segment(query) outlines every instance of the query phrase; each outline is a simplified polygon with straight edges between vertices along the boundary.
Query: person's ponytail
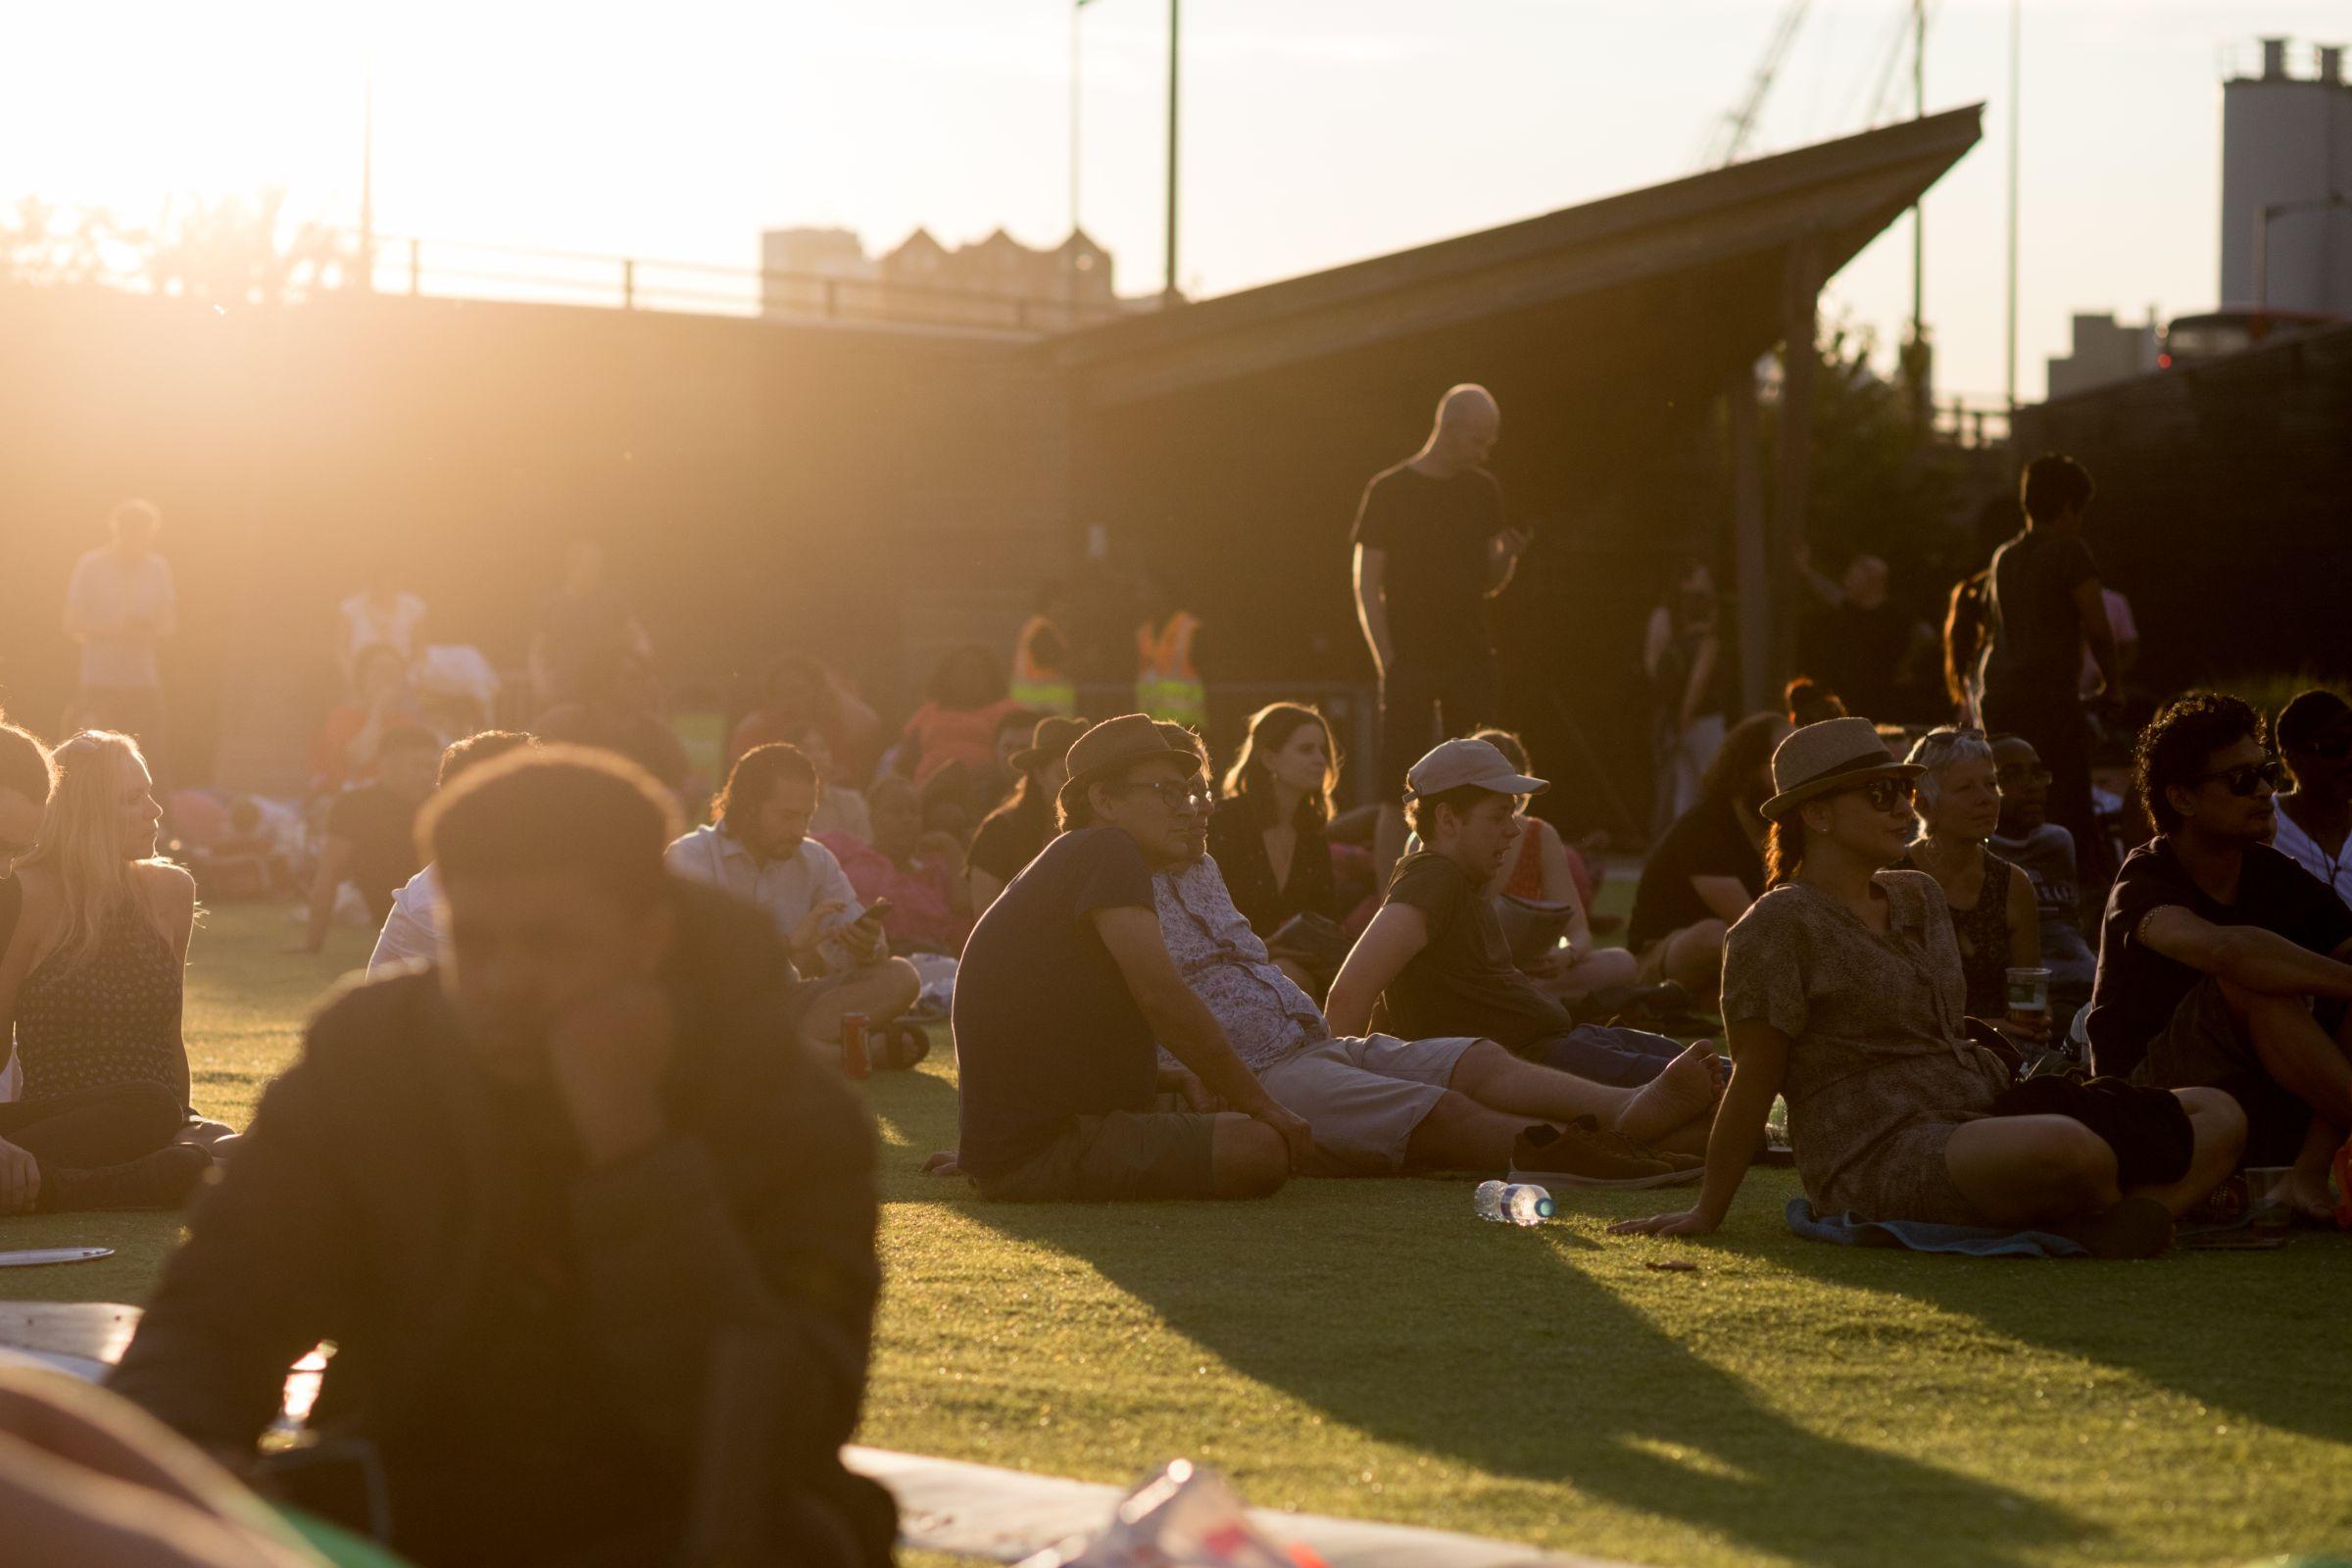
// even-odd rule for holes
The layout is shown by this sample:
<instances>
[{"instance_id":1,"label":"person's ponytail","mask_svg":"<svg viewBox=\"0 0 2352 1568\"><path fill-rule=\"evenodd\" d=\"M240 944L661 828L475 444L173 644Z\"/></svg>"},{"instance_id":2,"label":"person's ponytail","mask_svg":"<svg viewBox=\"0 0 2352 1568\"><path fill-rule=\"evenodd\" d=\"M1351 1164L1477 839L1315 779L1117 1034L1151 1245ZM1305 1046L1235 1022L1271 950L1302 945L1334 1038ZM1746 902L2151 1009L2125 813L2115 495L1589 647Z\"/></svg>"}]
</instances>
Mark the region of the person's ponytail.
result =
<instances>
[{"instance_id":1,"label":"person's ponytail","mask_svg":"<svg viewBox=\"0 0 2352 1568\"><path fill-rule=\"evenodd\" d=\"M1793 879L1801 865L1806 844L1806 831L1801 816L1793 813L1770 822L1765 857L1768 889Z\"/></svg>"}]
</instances>

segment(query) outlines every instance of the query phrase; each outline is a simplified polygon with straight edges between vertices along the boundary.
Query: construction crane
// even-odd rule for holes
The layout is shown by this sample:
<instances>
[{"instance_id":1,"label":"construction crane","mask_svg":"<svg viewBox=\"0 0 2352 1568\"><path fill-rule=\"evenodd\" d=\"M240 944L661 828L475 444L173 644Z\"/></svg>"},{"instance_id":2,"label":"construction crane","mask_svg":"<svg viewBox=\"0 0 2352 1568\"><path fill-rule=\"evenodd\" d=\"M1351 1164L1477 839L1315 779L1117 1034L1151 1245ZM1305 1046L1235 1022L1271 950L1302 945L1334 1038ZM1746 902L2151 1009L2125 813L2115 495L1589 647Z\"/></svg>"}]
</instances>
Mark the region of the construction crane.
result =
<instances>
[{"instance_id":1,"label":"construction crane","mask_svg":"<svg viewBox=\"0 0 2352 1568\"><path fill-rule=\"evenodd\" d=\"M1786 0L1751 78L1748 90L1740 105L1723 117L1709 138L1701 159L1702 168L1722 168L1740 160L1758 122L1767 96L1809 9L1812 0Z\"/></svg>"}]
</instances>

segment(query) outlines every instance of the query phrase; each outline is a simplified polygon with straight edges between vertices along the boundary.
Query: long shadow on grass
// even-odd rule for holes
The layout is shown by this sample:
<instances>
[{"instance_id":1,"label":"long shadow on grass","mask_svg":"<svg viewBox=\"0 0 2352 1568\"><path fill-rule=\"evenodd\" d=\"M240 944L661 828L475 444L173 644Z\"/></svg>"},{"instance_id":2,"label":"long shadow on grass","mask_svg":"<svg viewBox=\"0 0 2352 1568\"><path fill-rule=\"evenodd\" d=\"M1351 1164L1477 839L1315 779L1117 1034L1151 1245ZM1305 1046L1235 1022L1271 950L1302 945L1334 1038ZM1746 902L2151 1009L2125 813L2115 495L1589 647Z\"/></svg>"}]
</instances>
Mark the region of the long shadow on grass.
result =
<instances>
[{"instance_id":1,"label":"long shadow on grass","mask_svg":"<svg viewBox=\"0 0 2352 1568\"><path fill-rule=\"evenodd\" d=\"M1712 1366L1571 1261L1583 1242L1564 1230L1525 1233L1474 1223L1459 1184L1299 1182L1268 1203L1029 1206L978 1203L959 1184L893 1181L901 1198L954 1202L1010 1239L1079 1256L1245 1375L1281 1390L1376 1439L1436 1453L1495 1475L1572 1485L1591 1495L1725 1536L1750 1548L1838 1568L1880 1568L1904 1518L1967 1523L1970 1560L2004 1564L2097 1532L2072 1513L2003 1488L1809 1431L1758 1401L1743 1382ZM899 1081L877 1092L877 1107L903 1124L938 1127L945 1082Z\"/></svg>"},{"instance_id":2,"label":"long shadow on grass","mask_svg":"<svg viewBox=\"0 0 2352 1568\"><path fill-rule=\"evenodd\" d=\"M2324 1307L2352 1294L2352 1240L2303 1234L2284 1251L2178 1253L2156 1262L2031 1264L1979 1262L1889 1252L1830 1252L1813 1272L1835 1283L1900 1293L1981 1322L1993 1332L2080 1358L2132 1371L2199 1402L2328 1442L2352 1444L2352 1407L2339 1377L2314 1373L2341 1365L2343 1329L2340 1315Z\"/></svg>"}]
</instances>

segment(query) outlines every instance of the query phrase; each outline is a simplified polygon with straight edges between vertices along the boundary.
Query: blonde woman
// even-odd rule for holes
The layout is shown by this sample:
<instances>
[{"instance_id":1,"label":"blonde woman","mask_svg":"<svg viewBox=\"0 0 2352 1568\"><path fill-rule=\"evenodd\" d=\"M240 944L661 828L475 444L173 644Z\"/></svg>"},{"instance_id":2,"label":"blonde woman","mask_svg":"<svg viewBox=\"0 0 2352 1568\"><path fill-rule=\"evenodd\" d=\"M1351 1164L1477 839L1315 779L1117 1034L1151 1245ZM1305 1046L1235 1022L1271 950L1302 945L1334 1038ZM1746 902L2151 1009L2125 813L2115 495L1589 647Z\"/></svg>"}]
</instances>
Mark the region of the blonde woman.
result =
<instances>
[{"instance_id":1,"label":"blonde woman","mask_svg":"<svg viewBox=\"0 0 2352 1568\"><path fill-rule=\"evenodd\" d=\"M182 1035L182 977L196 904L193 878L155 854L161 816L148 767L131 737L86 730L56 749L56 780L35 845L16 868L23 888L23 912L0 964L0 1040L12 1024L23 1088L7 1123L13 1149L33 1153L34 1171L14 1160L0 1199L17 1208L169 1207L182 1200L213 1158L202 1143L228 1131L215 1123L190 1127L188 1064Z\"/></svg>"}]
</instances>

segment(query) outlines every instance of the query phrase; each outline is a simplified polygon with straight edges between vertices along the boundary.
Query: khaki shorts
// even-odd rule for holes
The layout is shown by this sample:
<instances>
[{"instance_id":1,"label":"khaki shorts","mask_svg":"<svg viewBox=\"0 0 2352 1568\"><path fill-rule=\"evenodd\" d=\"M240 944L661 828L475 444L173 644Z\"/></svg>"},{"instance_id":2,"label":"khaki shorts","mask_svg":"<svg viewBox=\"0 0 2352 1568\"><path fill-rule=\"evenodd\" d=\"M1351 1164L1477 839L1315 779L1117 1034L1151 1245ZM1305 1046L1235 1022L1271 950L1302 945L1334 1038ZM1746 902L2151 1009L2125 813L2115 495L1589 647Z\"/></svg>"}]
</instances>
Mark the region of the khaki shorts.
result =
<instances>
[{"instance_id":1,"label":"khaki shorts","mask_svg":"<svg viewBox=\"0 0 2352 1568\"><path fill-rule=\"evenodd\" d=\"M1203 1199L1215 1197L1212 1151L1216 1115L1192 1111L1117 1112L1099 1116L1081 1115L1052 1143L1014 1169L975 1180L983 1198L1006 1201L1103 1201L1159 1199Z\"/></svg>"},{"instance_id":2,"label":"khaki shorts","mask_svg":"<svg viewBox=\"0 0 2352 1568\"><path fill-rule=\"evenodd\" d=\"M1445 1093L1462 1054L1478 1041L1461 1037L1404 1041L1384 1034L1367 1037L1328 1040L1257 1072L1258 1080L1280 1104L1308 1123L1317 1149L1316 1174L1387 1174L1402 1168L1410 1137Z\"/></svg>"}]
</instances>

